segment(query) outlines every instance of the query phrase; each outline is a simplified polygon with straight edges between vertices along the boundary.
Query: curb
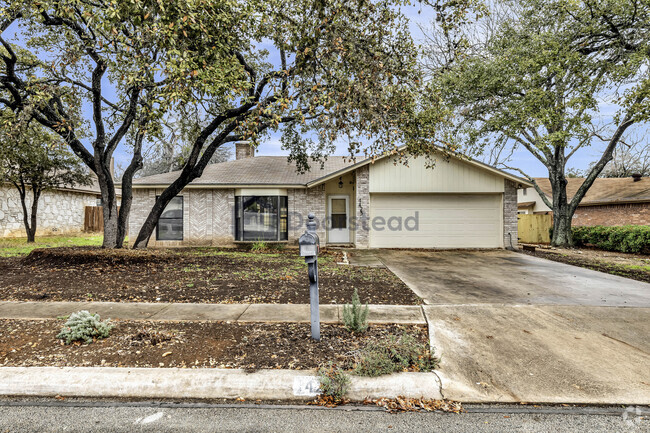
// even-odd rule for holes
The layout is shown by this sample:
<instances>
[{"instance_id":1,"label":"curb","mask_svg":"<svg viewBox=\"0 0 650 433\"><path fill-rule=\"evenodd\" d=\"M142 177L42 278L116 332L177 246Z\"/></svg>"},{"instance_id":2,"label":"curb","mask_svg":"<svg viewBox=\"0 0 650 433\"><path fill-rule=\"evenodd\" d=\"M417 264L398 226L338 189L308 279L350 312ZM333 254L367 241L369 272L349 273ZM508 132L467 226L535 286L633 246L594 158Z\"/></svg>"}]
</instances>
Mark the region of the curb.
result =
<instances>
[{"instance_id":1,"label":"curb","mask_svg":"<svg viewBox=\"0 0 650 433\"><path fill-rule=\"evenodd\" d=\"M249 400L310 400L319 393L319 383L314 370L261 370L250 372L238 369L125 368L109 367L1 367L0 372L0 396L79 397L213 399L230 399L241 398ZM442 399L439 389L439 383L435 373L420 373L406 372L373 378L351 376L350 390L345 396L354 401L360 401L366 398L374 398L403 396L417 398Z\"/></svg>"}]
</instances>

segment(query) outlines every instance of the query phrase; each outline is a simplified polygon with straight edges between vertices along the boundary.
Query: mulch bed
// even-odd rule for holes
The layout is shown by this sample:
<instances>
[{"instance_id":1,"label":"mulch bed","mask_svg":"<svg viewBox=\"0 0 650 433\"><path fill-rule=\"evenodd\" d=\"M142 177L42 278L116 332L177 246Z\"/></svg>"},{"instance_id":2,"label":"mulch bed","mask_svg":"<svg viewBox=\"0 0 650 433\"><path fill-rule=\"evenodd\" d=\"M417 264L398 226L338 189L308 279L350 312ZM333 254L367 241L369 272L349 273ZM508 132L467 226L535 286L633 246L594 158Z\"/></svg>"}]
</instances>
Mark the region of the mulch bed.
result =
<instances>
[{"instance_id":1,"label":"mulch bed","mask_svg":"<svg viewBox=\"0 0 650 433\"><path fill-rule=\"evenodd\" d=\"M602 272L620 276L640 281L650 283L650 272L640 269L631 269L623 265L610 262L587 255L583 257L576 254L564 254L565 250L559 250L556 252L552 250L537 249L534 251L520 251L525 254L571 265L577 266Z\"/></svg>"},{"instance_id":2,"label":"mulch bed","mask_svg":"<svg viewBox=\"0 0 650 433\"><path fill-rule=\"evenodd\" d=\"M309 303L307 267L295 248L259 254L242 250L207 248L194 248L171 250L107 250L90 247L37 249L24 258L0 258L0 300L35 301L191 302L198 303L275 303L290 304ZM363 303L416 305L422 302L404 283L387 269L339 265L341 252L324 250L319 258L320 303L349 303L355 287Z\"/></svg>"},{"instance_id":3,"label":"mulch bed","mask_svg":"<svg viewBox=\"0 0 650 433\"><path fill-rule=\"evenodd\" d=\"M352 367L354 353L371 341L385 338L389 335L413 334L421 343L427 343L428 339L426 327L418 325L372 325L363 335L352 334L340 325L323 325L321 329L322 340L318 343L309 338L310 330L309 324L250 324L219 322L182 322L114 321L115 327L108 338L85 344L64 345L56 336L64 324L64 320L28 320L0 319L0 366L102 366L125 367L178 367L195 368L202 367L258 369L311 369L331 361L348 368Z\"/></svg>"}]
</instances>

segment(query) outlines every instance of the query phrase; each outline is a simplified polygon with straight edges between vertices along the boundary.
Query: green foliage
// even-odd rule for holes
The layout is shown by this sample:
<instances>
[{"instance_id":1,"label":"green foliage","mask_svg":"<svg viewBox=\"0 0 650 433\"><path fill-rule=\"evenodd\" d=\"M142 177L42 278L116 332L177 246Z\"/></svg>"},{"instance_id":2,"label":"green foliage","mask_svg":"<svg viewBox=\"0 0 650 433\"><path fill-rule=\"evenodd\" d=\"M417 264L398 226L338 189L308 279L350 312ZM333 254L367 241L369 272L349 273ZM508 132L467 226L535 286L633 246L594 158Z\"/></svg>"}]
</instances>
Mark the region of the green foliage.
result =
<instances>
[{"instance_id":1,"label":"green foliage","mask_svg":"<svg viewBox=\"0 0 650 433\"><path fill-rule=\"evenodd\" d=\"M364 309L361 304L357 290L355 287L350 306L347 303L343 308L343 317L346 328L351 332L361 333L366 331L368 324L367 318L369 311L367 303Z\"/></svg>"},{"instance_id":2,"label":"green foliage","mask_svg":"<svg viewBox=\"0 0 650 433\"><path fill-rule=\"evenodd\" d=\"M77 341L82 341L86 343L92 343L94 339L107 338L114 326L107 321L101 322L99 314L92 314L85 310L74 313L72 313L56 338L62 339L67 345Z\"/></svg>"},{"instance_id":3,"label":"green foliage","mask_svg":"<svg viewBox=\"0 0 650 433\"><path fill-rule=\"evenodd\" d=\"M74 154L68 150L62 139L38 123L23 118L22 113L18 115L10 110L6 109L0 112L0 142L6 143L0 149L0 181L12 185L17 189L21 202L23 214L23 221L29 242L33 242L37 227L37 215L39 200L42 193L48 190L58 187L68 187L88 185L91 181L88 171Z\"/></svg>"},{"instance_id":4,"label":"green foliage","mask_svg":"<svg viewBox=\"0 0 650 433\"><path fill-rule=\"evenodd\" d=\"M268 248L268 243L264 241L260 240L253 242L250 247L251 251L256 252L263 252L267 250Z\"/></svg>"},{"instance_id":5,"label":"green foliage","mask_svg":"<svg viewBox=\"0 0 650 433\"><path fill-rule=\"evenodd\" d=\"M636 0L517 0L510 2L487 2L492 10L480 25L460 29L472 42L460 53L456 53L457 45L439 39L430 46L428 62L433 65L427 94L432 103L424 111L442 112L448 114L437 125L435 134L476 155L482 155L493 164L518 170L516 162L509 159L520 150L526 150L547 168L555 196L564 196L567 161L580 149L598 144L591 152L598 156L596 161L584 174L587 180L568 203L564 200L547 203L564 226L570 227L572 214L596 177L608 161L631 125L647 122L650 115L650 77L647 72L650 65L650 40L648 29L650 18L650 2ZM556 230L552 244L567 242L564 230ZM603 116L599 110L606 99L610 115Z\"/></svg>"},{"instance_id":6,"label":"green foliage","mask_svg":"<svg viewBox=\"0 0 650 433\"><path fill-rule=\"evenodd\" d=\"M573 240L576 245L583 245L590 244L602 249L612 251L617 251L625 253L650 253L650 226L629 226L589 226L573 227L572 232Z\"/></svg>"},{"instance_id":7,"label":"green foliage","mask_svg":"<svg viewBox=\"0 0 650 433\"><path fill-rule=\"evenodd\" d=\"M373 377L391 373L409 370L422 371L422 372L431 371L437 367L439 361L429 349L427 345L420 343L411 335L405 333L399 336L393 335L386 339L379 342L371 342L359 354L354 372L358 375Z\"/></svg>"},{"instance_id":8,"label":"green foliage","mask_svg":"<svg viewBox=\"0 0 650 433\"><path fill-rule=\"evenodd\" d=\"M330 396L337 402L342 400L349 388L350 382L350 378L347 372L339 367L334 365L331 361L325 366L320 367L318 371L318 376L320 383L320 388L323 395Z\"/></svg>"}]
</instances>

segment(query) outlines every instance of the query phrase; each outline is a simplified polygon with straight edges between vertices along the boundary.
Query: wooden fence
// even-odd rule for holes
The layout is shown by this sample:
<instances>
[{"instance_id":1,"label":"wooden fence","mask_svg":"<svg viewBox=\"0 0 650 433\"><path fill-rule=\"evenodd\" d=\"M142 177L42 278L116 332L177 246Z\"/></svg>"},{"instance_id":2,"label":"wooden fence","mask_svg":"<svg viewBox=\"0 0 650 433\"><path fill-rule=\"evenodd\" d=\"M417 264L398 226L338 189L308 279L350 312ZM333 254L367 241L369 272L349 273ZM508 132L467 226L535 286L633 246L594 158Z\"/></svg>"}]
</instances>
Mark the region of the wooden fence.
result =
<instances>
[{"instance_id":1,"label":"wooden fence","mask_svg":"<svg viewBox=\"0 0 650 433\"><path fill-rule=\"evenodd\" d=\"M549 230L553 224L552 215L536 214L518 214L518 238L520 243L540 243L545 244L550 243L550 235Z\"/></svg>"},{"instance_id":2,"label":"wooden fence","mask_svg":"<svg viewBox=\"0 0 650 433\"><path fill-rule=\"evenodd\" d=\"M103 212L101 206L85 206L84 227L84 231L89 232L103 232Z\"/></svg>"}]
</instances>

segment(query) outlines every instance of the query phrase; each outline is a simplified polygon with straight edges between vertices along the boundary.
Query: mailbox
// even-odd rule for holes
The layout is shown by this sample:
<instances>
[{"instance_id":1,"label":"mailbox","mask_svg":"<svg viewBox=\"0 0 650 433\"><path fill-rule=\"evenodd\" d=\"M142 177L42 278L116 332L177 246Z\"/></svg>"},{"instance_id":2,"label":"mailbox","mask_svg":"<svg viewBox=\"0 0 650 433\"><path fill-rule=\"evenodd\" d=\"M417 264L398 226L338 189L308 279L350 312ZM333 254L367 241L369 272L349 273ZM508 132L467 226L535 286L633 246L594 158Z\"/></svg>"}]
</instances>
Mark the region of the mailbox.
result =
<instances>
[{"instance_id":1,"label":"mailbox","mask_svg":"<svg viewBox=\"0 0 650 433\"><path fill-rule=\"evenodd\" d=\"M300 256L305 257L313 256L317 256L319 251L319 237L314 233L305 232L299 239L299 244Z\"/></svg>"},{"instance_id":2,"label":"mailbox","mask_svg":"<svg viewBox=\"0 0 650 433\"><path fill-rule=\"evenodd\" d=\"M320 246L319 241L319 237L316 232L316 225L314 213L310 213L308 216L307 229L305 233L299 237L299 244L300 256L305 257L317 257L319 252Z\"/></svg>"},{"instance_id":3,"label":"mailbox","mask_svg":"<svg viewBox=\"0 0 650 433\"><path fill-rule=\"evenodd\" d=\"M305 257L305 261L308 266L309 285L310 295L310 311L311 335L314 340L320 341L320 319L319 306L318 283L318 268L319 238L316 232L315 214L311 213L308 216L307 229L305 233L299 237L299 246L300 256Z\"/></svg>"}]
</instances>

